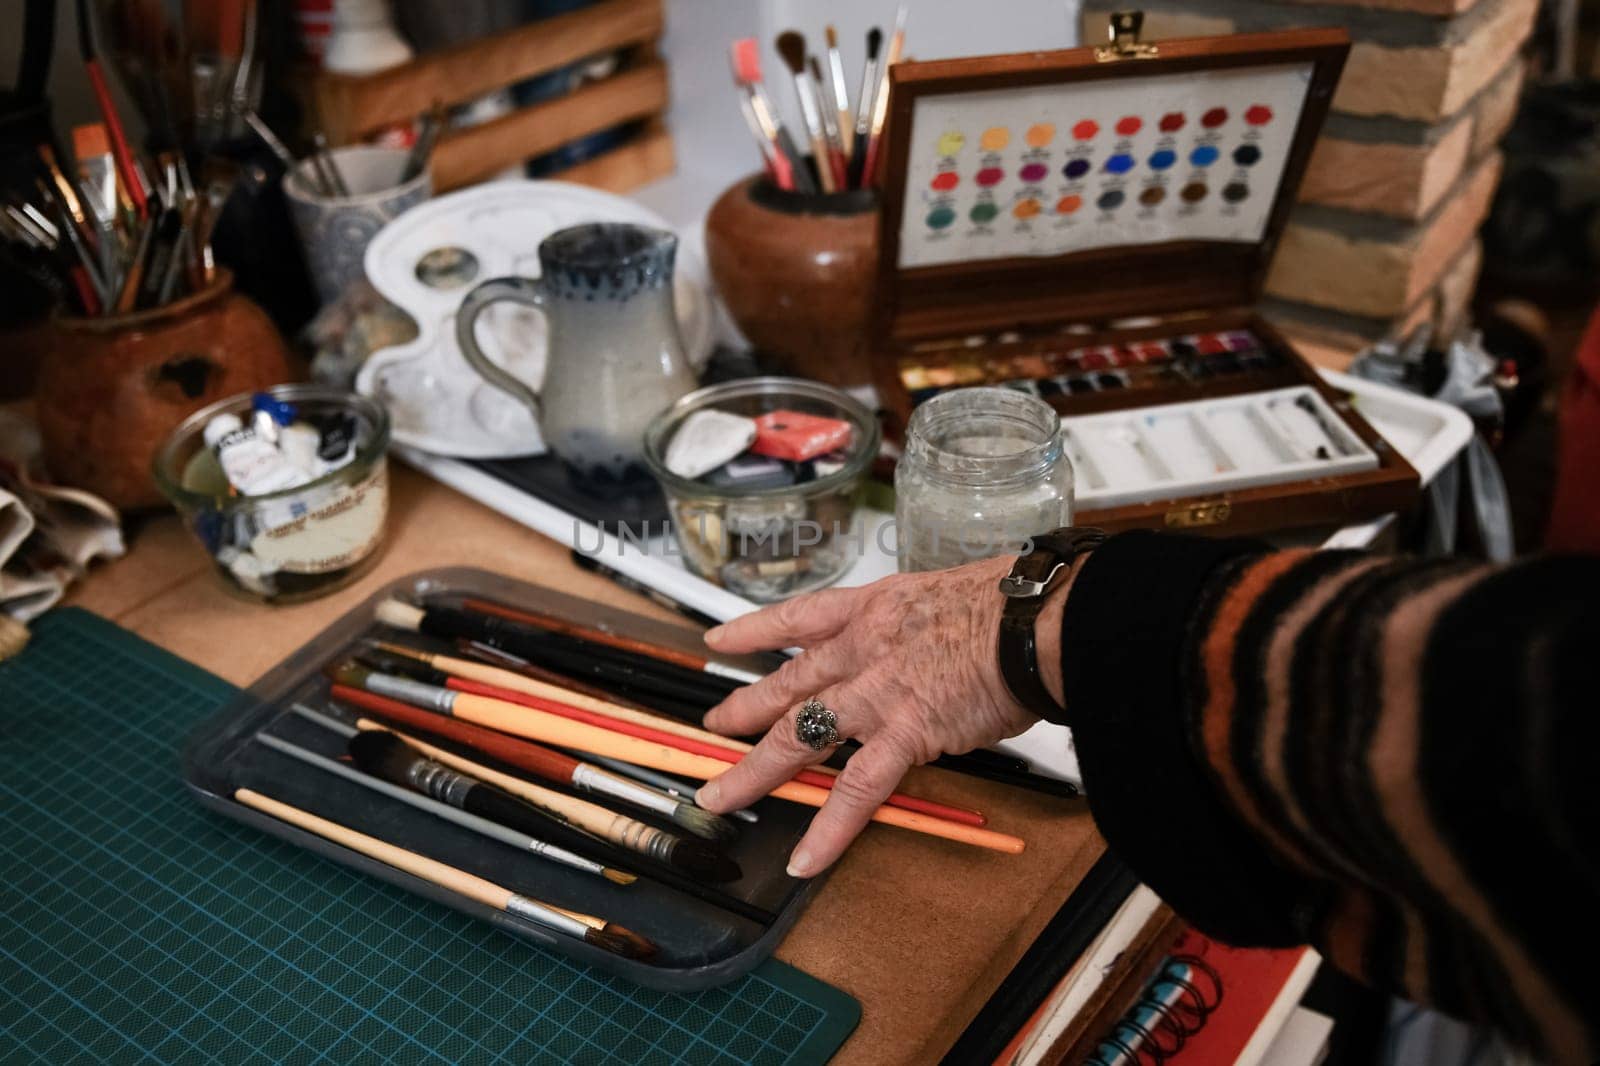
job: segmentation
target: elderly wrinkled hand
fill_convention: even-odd
[[[743,760],[704,786],[697,795],[701,805],[715,812],[731,811],[760,798],[810,764],[826,760],[832,749],[814,750],[797,736],[796,719],[802,705],[814,697],[836,715],[838,736],[861,742],[788,863],[791,876],[812,876],[834,862],[912,767],[947,753],[961,753],[1022,732],[1039,720],[1013,699],[1000,675],[995,648],[1002,603],[996,584],[1014,561],[1006,556],[934,573],[896,575],[860,588],[826,590],[771,606],[708,631],[705,642],[716,652],[735,654],[800,646],[804,652],[761,681],[736,691],[705,716],[708,729],[743,736],[771,728]]]

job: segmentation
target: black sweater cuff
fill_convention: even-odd
[[[1194,612],[1204,586],[1220,565],[1266,550],[1253,541],[1206,539],[1138,531],[1115,536],[1091,555],[1074,581],[1065,609],[1061,646],[1065,700],[1086,792],[1095,821],[1112,850],[1184,919],[1208,934],[1234,944],[1286,945],[1304,942],[1293,923],[1294,882],[1226,807],[1189,742],[1185,719],[1184,664]]]

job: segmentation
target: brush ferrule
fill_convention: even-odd
[[[530,838],[529,852],[537,856],[597,875],[603,875],[605,869],[604,865],[560,847]]]
[[[809,73],[803,70],[795,75],[797,94],[801,108],[804,124],[808,130],[814,134],[823,131],[823,125],[817,95],[817,88]]]
[[[704,673],[744,683],[755,683],[761,680],[764,675],[754,672],[707,660],[704,667]]]
[[[629,819],[620,833],[620,842],[623,846],[669,865],[674,847],[678,842],[678,838],[671,834],[639,821]]]
[[[580,921],[527,897],[513,894],[506,905],[506,911],[511,914],[560,931],[582,939],[589,932],[590,927]]]
[[[580,764],[573,772],[572,783],[577,788],[609,796],[646,810],[670,816],[676,811],[680,803],[653,790],[589,766]]]
[[[407,770],[407,782],[419,791],[453,807],[462,808],[468,794],[477,782],[441,764],[425,758],[416,758]]]
[[[366,678],[365,688],[371,692],[445,714],[450,716],[457,695],[456,691],[422,683],[408,678],[371,672]]]

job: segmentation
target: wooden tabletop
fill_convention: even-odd
[[[856,842],[778,950],[776,956],[854,995],[864,1007],[861,1024],[834,1061],[841,1064],[932,1063],[947,1049],[1104,849],[1082,802],[1052,798],[934,769],[918,769],[911,780],[916,789],[987,811],[992,827],[1025,838],[1025,854],[1006,857],[877,825]],[[74,590],[68,602],[88,608],[241,687],[249,684],[387,581],[412,572],[447,565],[470,565],[687,626],[679,617],[572,564],[565,548],[426,478],[395,465],[386,552],[375,568],[356,584],[313,603],[268,609],[227,593],[197,543],[173,515],[150,519],[134,532],[128,557],[98,568]]]

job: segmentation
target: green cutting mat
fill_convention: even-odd
[[[578,964],[207,812],[191,799],[179,777],[178,753],[189,729],[236,691],[226,683],[87,612],[68,608],[40,619],[29,648],[0,672],[0,1062],[360,1062],[381,1060],[532,1063],[822,1063],[830,1057],[859,1021],[859,1005],[847,995],[775,960],[722,989],[682,996],[647,990]]]

